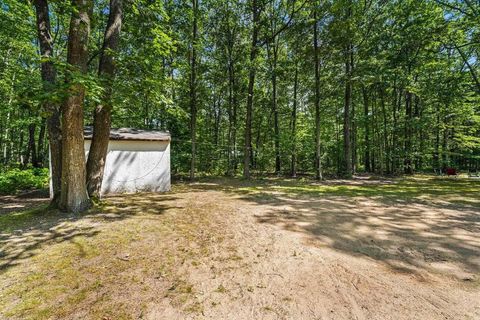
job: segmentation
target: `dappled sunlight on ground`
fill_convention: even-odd
[[[206,179],[193,183],[176,183],[172,192],[112,196],[105,199],[100,205],[83,215],[66,215],[40,208],[21,212],[10,211],[0,216],[0,315],[9,318],[44,318],[113,319],[122,318],[173,319],[196,318],[222,319],[234,316],[238,319],[266,318],[387,319],[468,319],[480,317],[480,210],[478,182],[465,179],[434,179],[427,176],[404,179],[362,179],[321,182],[286,179],[266,179],[255,181],[231,179]]]

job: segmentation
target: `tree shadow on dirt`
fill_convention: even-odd
[[[74,215],[62,213],[56,210],[48,210],[44,207],[22,212],[12,212],[0,215],[0,272],[18,264],[23,260],[36,255],[44,245],[72,241],[77,237],[92,237],[100,233],[105,224],[132,218],[144,216],[150,218],[162,215],[166,210],[174,208],[164,203],[177,199],[173,196],[164,194],[145,193],[132,195],[122,195],[106,198],[101,204],[81,215]]]
[[[437,272],[468,281],[472,280],[471,275],[480,273],[480,206],[479,202],[480,186],[477,181],[427,179],[415,181],[381,181],[365,184],[321,184],[313,183],[305,184],[294,181],[267,181],[259,183],[223,180],[189,185],[190,188],[201,190],[219,190],[238,194],[242,200],[266,207],[265,213],[258,216],[256,221],[279,226],[289,231],[303,233],[312,245],[331,248],[350,255],[367,257],[382,262],[396,272],[417,274],[420,270]]]

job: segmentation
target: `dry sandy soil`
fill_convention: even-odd
[[[228,181],[214,181],[176,186],[170,194],[143,194],[108,198],[103,206],[82,217],[66,217],[52,212],[45,216],[34,213],[34,221],[4,229],[0,235],[0,318],[65,319],[480,319],[480,216],[478,186],[469,184],[464,196],[445,197],[443,184],[433,193],[427,190],[416,192],[404,187],[405,194],[388,196],[391,189],[368,189],[369,181],[353,183],[351,190],[343,182],[331,183],[328,190],[310,183],[305,190],[301,184],[278,184],[274,182],[254,186]],[[391,181],[375,181],[373,187],[396,184]]]

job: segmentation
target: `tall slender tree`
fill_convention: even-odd
[[[198,26],[198,0],[192,0],[192,16],[193,14],[192,23],[192,38],[190,58],[190,120],[191,142],[191,154],[190,177],[192,181],[195,177],[195,169],[196,147],[196,139],[197,131],[196,133],[197,121],[197,60]]]
[[[34,4],[36,11],[36,20],[38,40],[42,57],[41,72],[43,87],[45,91],[50,92],[54,90],[56,83],[56,72],[53,60],[53,39],[51,31],[49,6],[47,0],[35,0]],[[47,114],[47,126],[50,154],[50,168],[51,182],[53,194],[52,205],[56,206],[61,192],[62,162],[62,141],[60,114],[60,106],[51,100],[44,101],[44,109]]]

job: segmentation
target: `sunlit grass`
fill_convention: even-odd
[[[208,257],[211,243],[222,240],[221,228],[215,228],[208,207],[184,210],[178,209],[169,211],[163,204],[168,195],[153,194],[149,195],[131,195],[115,199],[114,204],[108,200],[85,215],[66,220],[58,213],[42,211],[11,213],[2,219],[8,222],[8,228],[2,227],[3,239],[0,247],[8,243],[7,252],[17,246],[17,235],[21,236],[18,242],[26,245],[28,255],[18,259],[14,264],[0,269],[0,318],[17,319],[43,319],[76,317],[94,319],[137,319],[147,306],[143,301],[153,301],[167,297],[177,307],[188,313],[199,313],[202,309],[195,297],[195,290],[178,268],[186,262],[195,267],[201,257]],[[160,282],[160,292],[151,289],[152,280]],[[44,229],[38,223],[39,219],[43,221],[48,218],[51,224]],[[21,227],[27,229],[23,234],[19,233]],[[204,232],[216,236],[206,238]],[[161,293],[162,283],[166,292]]]

